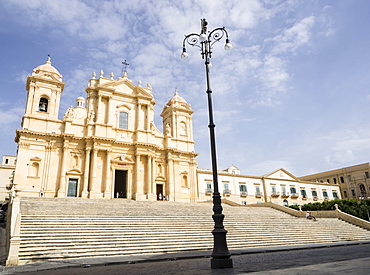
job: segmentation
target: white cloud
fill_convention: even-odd
[[[309,43],[311,36],[311,30],[314,24],[315,20],[315,16],[310,16],[303,19],[288,29],[285,29],[282,33],[277,36],[273,38],[276,44],[272,50],[272,55],[277,55],[282,54],[289,51],[293,53],[300,47]]]

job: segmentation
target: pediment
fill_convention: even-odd
[[[32,158],[31,157],[30,161],[39,162],[42,160],[40,157],[37,156]]]
[[[266,178],[282,179],[285,180],[297,180],[297,178],[292,174],[286,170],[282,168],[276,170],[271,173],[264,176]]]
[[[133,161],[131,156],[123,154],[120,155],[116,157],[112,160],[112,163],[121,164],[134,164],[135,162]]]
[[[164,182],[166,179],[162,176],[157,176],[155,180],[157,182]]]
[[[62,82],[61,80],[55,77],[52,73],[48,72],[40,72],[39,74],[35,75],[32,76],[36,78],[41,78],[45,80],[46,79],[52,81]]]
[[[67,174],[70,175],[82,175],[82,171],[78,168],[72,168],[68,170]]]

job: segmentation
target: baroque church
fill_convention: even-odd
[[[46,63],[35,68],[27,78],[26,89],[28,93],[25,112],[22,118],[21,129],[17,129],[15,140],[18,144],[16,171],[14,179],[14,185],[19,196],[72,197],[112,199],[118,197],[136,200],[155,200],[162,196],[171,201],[196,201],[198,192],[196,183],[197,155],[194,149],[191,106],[176,92],[164,107],[161,114],[164,132],[159,131],[154,123],[154,107],[156,103],[151,86],[134,85],[125,72],[123,76],[115,80],[112,73],[108,79],[101,72],[98,78],[94,72],[86,88],[86,99],[80,96],[76,100],[76,106],[68,108],[62,119],[58,119],[61,98],[65,84],[59,71],[51,65],[50,56]]]

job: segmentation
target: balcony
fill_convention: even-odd
[[[316,201],[318,200],[318,196],[313,196],[313,200]]]
[[[287,192],[282,192],[281,197],[284,198],[288,198],[289,197],[289,193]]]
[[[324,201],[328,201],[329,199],[329,197],[328,196],[324,196]]]
[[[291,193],[291,198],[298,198],[299,196],[299,194],[297,193]]]
[[[307,200],[308,196],[306,195],[302,195],[302,199],[305,200]]]
[[[279,197],[280,195],[280,193],[275,191],[272,191],[271,193],[271,197]]]
[[[213,190],[212,189],[208,189],[208,187],[205,191],[206,196],[207,195],[211,195],[213,192]]]
[[[255,195],[256,198],[261,198],[263,194],[261,193],[263,192],[256,192]]]
[[[223,195],[226,196],[230,196],[231,192],[231,190],[223,190]]]
[[[248,193],[245,191],[241,191],[240,194],[241,197],[247,197]]]

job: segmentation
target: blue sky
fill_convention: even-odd
[[[155,112],[155,124],[161,129],[160,113],[164,105],[172,96],[176,87],[193,109],[193,127],[199,168],[210,168],[207,102],[204,64],[197,48],[188,47],[189,59],[180,59],[184,35],[200,31],[200,18],[207,18],[210,29],[226,26],[233,47],[232,51],[223,51],[224,42],[215,44],[212,57],[211,84],[213,92],[217,143],[218,169],[224,169],[233,164],[241,169],[242,174],[263,175],[281,167],[298,176],[368,162],[370,149],[369,105],[370,101],[370,44],[369,27],[370,1],[281,0],[188,0],[176,1],[154,0],[89,1],[77,0],[52,1],[42,0],[0,0],[0,94],[0,154],[16,155],[15,129],[19,128],[26,101],[25,80],[32,69],[45,62],[49,53],[52,57],[52,63],[60,72],[66,85],[62,98],[60,117],[82,95],[92,72],[104,70],[105,76],[114,71],[115,78],[121,75],[122,61],[127,60],[129,64],[127,71],[134,84],[139,80],[144,84],[151,83],[156,101]]]

